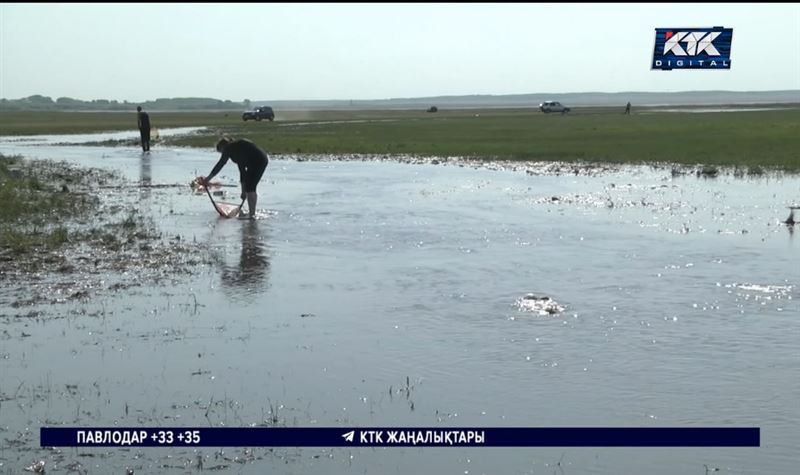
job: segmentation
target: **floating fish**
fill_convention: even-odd
[[[30,466],[25,468],[24,470],[26,471],[35,473],[40,474],[44,474],[45,472],[45,461],[43,460],[39,460],[41,461],[36,462]]]
[[[516,304],[521,311],[535,312],[541,315],[551,315],[563,312],[565,308],[547,296],[537,296],[531,293],[530,293],[516,300]]]

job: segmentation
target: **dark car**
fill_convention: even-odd
[[[266,119],[273,122],[275,116],[272,108],[268,106],[263,106],[261,107],[257,107],[251,111],[247,111],[243,113],[242,118],[244,121],[251,120],[262,121],[260,120]]]

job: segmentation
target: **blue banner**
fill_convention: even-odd
[[[655,44],[651,69],[669,70],[676,69],[730,69],[733,28],[714,27],[712,28],[656,28]]]
[[[40,431],[40,446],[45,447],[240,447],[406,447],[413,446],[436,447],[760,447],[760,428],[749,427],[731,428],[332,428],[201,428],[193,427],[173,428],[155,427],[139,428],[99,427],[71,428],[59,427],[53,428],[43,427]]]

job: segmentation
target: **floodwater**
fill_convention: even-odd
[[[212,169],[218,154],[208,150],[155,147],[147,156],[134,147],[55,146],[0,139],[0,153],[62,160],[120,171],[132,182],[186,186],[121,189],[107,194],[110,200],[134,200],[168,233],[210,244],[214,263],[168,285],[101,291],[94,299],[12,309],[13,291],[0,291],[0,473],[15,473],[42,459],[49,473],[161,473],[195,473],[201,466],[224,473],[383,474],[707,474],[794,474],[800,454],[800,239],[782,222],[800,198],[799,177],[700,178],[634,167],[598,176],[544,176],[452,166],[356,161],[296,161],[274,156],[259,189],[258,221],[220,220],[205,196],[190,193],[189,180]],[[39,448],[39,426],[422,426],[761,427],[761,448],[507,448],[381,448],[363,449],[289,448],[109,449]],[[523,305],[528,294],[546,299],[556,311],[541,312]],[[236,168],[229,164],[219,179],[235,184]]]
[[[731,112],[745,112],[764,111],[787,110],[791,110],[793,107],[737,107],[723,108],[717,107],[711,108],[705,107],[707,108],[680,108],[658,109],[650,110],[645,112],[641,112],[640,114],[647,113],[669,112],[688,113],[708,113]]]

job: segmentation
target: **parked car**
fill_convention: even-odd
[[[539,105],[540,110],[545,113],[556,112],[561,112],[562,114],[570,112],[570,108],[563,105],[557,101],[545,101]]]
[[[262,121],[260,120],[266,119],[273,122],[275,116],[274,112],[272,108],[268,106],[261,106],[249,111],[243,112],[242,118],[244,121],[251,120]]]

